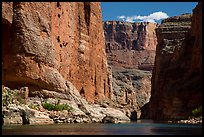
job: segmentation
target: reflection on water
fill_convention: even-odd
[[[42,125],[6,125],[2,126],[2,134],[5,135],[202,135],[202,125],[192,125],[165,123],[154,123],[153,121],[147,120],[138,120],[137,122],[118,124],[112,124],[108,123],[104,124],[100,123],[92,123],[86,124],[88,123],[67,124],[62,124]]]

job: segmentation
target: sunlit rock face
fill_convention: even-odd
[[[106,51],[108,58],[108,63],[112,66],[126,68],[137,68],[147,70],[151,70],[153,67],[157,42],[155,28],[159,25],[155,23],[145,22],[138,23],[138,22],[133,23],[129,22],[113,21],[104,21],[103,24],[105,34],[106,44]]]
[[[15,2],[13,3],[3,3],[2,8],[3,8],[2,12],[2,27],[4,32],[8,32],[3,38],[3,84],[10,87],[15,88],[26,85],[25,86],[42,89],[53,90],[65,93],[67,89],[66,82],[67,80],[72,82],[82,96],[84,96],[88,101],[93,102],[97,100],[111,97],[110,73],[108,69],[105,48],[104,34],[102,22],[100,2]],[[12,29],[12,35],[9,33]]]
[[[185,119],[192,114],[192,110],[197,107],[202,105],[202,84],[201,80],[202,72],[202,22],[202,3],[198,3],[198,4],[193,11],[193,15],[188,14],[184,14],[180,16],[172,17],[164,20],[160,26],[156,29],[158,41],[156,52],[155,65],[153,70],[152,79],[152,85],[150,102],[143,109],[142,118],[163,119]]]
[[[136,23],[116,21],[104,21],[103,24],[106,42],[106,51],[108,59],[108,63],[112,70],[112,83],[113,95],[112,99],[115,107],[119,108],[132,120],[139,118],[141,113],[140,108],[149,101],[151,88],[151,71],[153,68],[154,61],[157,41],[156,34],[155,30],[158,25],[159,24],[146,22]]]

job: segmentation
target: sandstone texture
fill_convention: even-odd
[[[108,62],[110,65],[125,68],[139,68],[143,69],[152,70],[154,61],[156,48],[157,40],[155,30],[158,24],[146,22],[136,23],[127,22],[115,21],[104,21],[103,24],[106,42],[106,51],[108,58]]]
[[[103,28],[100,3],[98,2],[15,2],[11,3],[7,2],[2,2],[2,26],[4,34],[3,39],[3,64],[2,68],[3,74],[3,84],[14,89],[24,86],[28,86],[30,90],[29,96],[41,95],[41,93],[35,94],[33,91],[42,89],[62,93],[68,93],[69,89],[66,83],[70,81],[77,89],[84,98],[91,102],[111,97],[111,77],[108,69],[105,49],[105,45]],[[12,29],[12,36],[10,32]]]
[[[142,108],[142,118],[163,119],[188,119],[188,116],[192,116],[192,110],[202,105],[202,84],[201,80],[202,72],[202,13],[202,3],[198,3],[195,9],[193,9],[193,15],[188,14],[184,14],[180,16],[171,17],[167,19],[163,20],[162,24],[156,30],[158,41],[156,52],[155,65],[153,70],[152,79],[152,85],[150,102]]]

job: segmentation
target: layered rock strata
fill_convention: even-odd
[[[108,58],[108,63],[113,66],[121,67],[126,68],[137,68],[143,69],[152,70],[153,65],[155,56],[155,53],[157,41],[155,30],[158,24],[146,22],[137,23],[139,22],[131,23],[132,22],[111,21],[104,21],[103,24],[105,34],[106,44],[106,51]]]
[[[151,71],[153,68],[154,61],[156,49],[157,40],[155,30],[158,24],[146,22],[136,23],[116,21],[104,21],[103,24],[106,42],[106,51],[108,58],[108,64],[111,66],[113,74],[112,80],[113,90],[112,105],[117,108],[121,109],[131,120],[135,120],[139,118],[141,113],[140,109],[144,104],[148,102],[150,97],[151,83]]]
[[[154,65],[152,80],[152,85],[150,102],[143,109],[142,118],[163,119],[188,119],[188,116],[192,116],[192,110],[202,105],[202,65],[202,7],[202,3],[199,3],[193,11],[193,16],[186,14],[179,16],[172,17],[167,19],[163,20],[162,24],[156,30],[158,41],[156,52],[155,67]]]
[[[104,36],[102,22],[100,2],[14,2],[12,7],[12,3],[3,3],[2,24],[3,32],[5,32],[3,39],[3,84],[12,88],[17,88],[23,86],[28,86],[34,90],[37,89],[42,89],[56,91],[62,93],[66,93],[69,92],[65,81],[71,81],[83,97],[84,96],[89,102],[94,102],[94,100],[102,99],[111,97],[111,77],[108,69],[105,48]],[[31,89],[30,96],[35,96]],[[12,37],[9,32],[12,30]]]

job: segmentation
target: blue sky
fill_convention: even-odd
[[[137,22],[143,21],[154,22],[161,22],[161,20],[166,18],[169,17],[176,16],[180,15],[184,13],[192,13],[193,7],[194,9],[198,2],[101,2],[102,13],[103,21],[120,20],[120,21]]]

